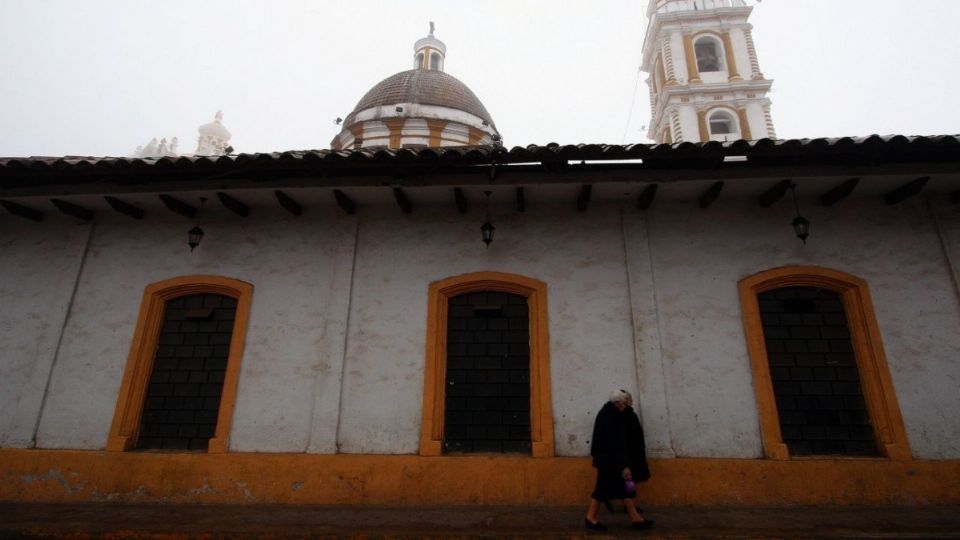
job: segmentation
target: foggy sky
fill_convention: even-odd
[[[293,0],[255,1],[0,0],[0,156],[62,155],[125,156],[154,137],[179,137],[181,153],[195,150],[198,127],[222,110],[237,153],[327,148],[338,129],[333,119],[347,116],[365,92],[382,79],[412,67],[413,42],[426,34],[431,19],[448,48],[445,70],[468,85],[487,107],[507,145],[648,142],[643,128],[651,118],[645,73],[641,73],[632,115],[628,115],[638,76],[647,2],[643,0],[495,0],[346,2]],[[773,80],[772,115],[779,138],[885,134],[928,135],[960,133],[960,113],[955,100],[960,62],[956,23],[960,18],[960,1],[946,0],[765,0],[755,7],[751,20],[762,73]]]

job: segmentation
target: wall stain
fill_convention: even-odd
[[[75,485],[71,485],[70,483],[58,469],[51,469],[46,474],[40,475],[25,475],[21,476],[21,480],[25,483],[30,484],[37,482],[41,482],[54,481],[60,484],[64,489],[65,493],[75,493],[83,490],[85,483],[81,482]],[[75,473],[71,476],[77,477]]]

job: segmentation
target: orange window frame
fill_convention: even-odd
[[[238,280],[219,276],[201,275],[191,275],[161,281],[147,286],[144,292],[137,323],[126,365],[106,446],[107,451],[130,451],[136,443],[149,380],[151,376],[157,347],[167,301],[183,296],[197,294],[217,294],[237,299],[237,305],[220,406],[214,436],[209,440],[208,453],[223,453],[227,452],[241,362],[254,285]]]
[[[544,282],[519,275],[496,272],[477,272],[452,277],[432,283],[429,287],[425,374],[423,401],[423,417],[419,455],[430,456],[442,455],[446,389],[447,332],[447,317],[450,298],[471,292],[486,291],[504,292],[524,296],[527,300],[529,319],[531,444],[533,457],[539,458],[554,456],[554,447],[547,307],[547,287]]]
[[[758,293],[785,287],[813,287],[830,290],[840,294],[850,334],[867,409],[881,454],[892,460],[908,460],[912,458],[902,417],[890,373],[869,289],[866,280],[840,271],[814,266],[787,266],[758,273],[743,279],[738,284],[744,325],[761,423],[762,436],[765,456],[769,459],[783,460],[790,459],[789,451],[782,438],[760,314]]]

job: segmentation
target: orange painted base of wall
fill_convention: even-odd
[[[0,501],[39,502],[107,502],[253,504],[514,505],[585,505],[595,481],[589,458],[535,458],[487,456],[463,457],[435,457],[375,455],[259,454],[242,453],[200,454],[0,449]],[[649,505],[746,505],[837,504],[960,504],[960,461],[815,460],[667,459],[651,461],[652,480],[641,487],[640,501]]]

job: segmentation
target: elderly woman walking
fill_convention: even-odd
[[[632,409],[633,402],[631,393],[621,389],[611,392],[609,400],[601,409],[596,418],[591,443],[591,454],[594,466],[597,470],[597,479],[585,520],[586,529],[600,531],[607,530],[606,526],[598,521],[599,503],[614,500],[622,500],[634,529],[647,529],[653,526],[653,520],[645,520],[634,504],[635,489],[629,489],[635,481],[645,481],[650,477],[646,461],[642,429],[639,419]]]

